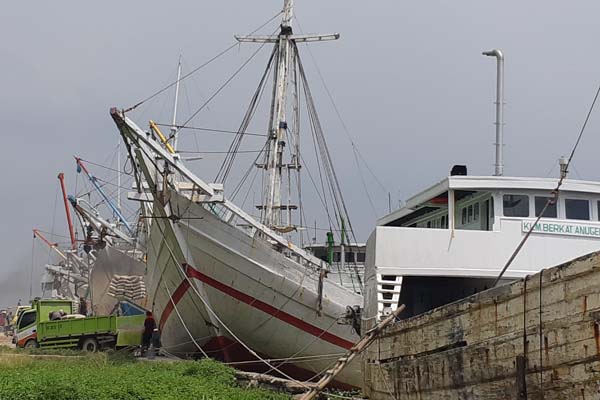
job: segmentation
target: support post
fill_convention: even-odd
[[[448,229],[452,232],[454,232],[455,228],[455,221],[456,217],[455,212],[455,201],[454,190],[449,189],[448,192]]]

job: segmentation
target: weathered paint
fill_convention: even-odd
[[[474,399],[525,398],[518,392],[519,388],[527,388],[527,399],[600,399],[600,257],[600,253],[594,253],[509,284],[491,289],[407,320],[401,321],[386,329],[380,338],[363,356],[365,394],[372,399]],[[527,357],[524,382],[518,373],[518,359],[521,355]]]

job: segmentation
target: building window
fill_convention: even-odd
[[[340,262],[341,260],[341,256],[340,252],[334,252],[333,257],[333,262]]]
[[[529,197],[526,195],[503,195],[503,206],[504,216],[511,217],[529,217]]]
[[[537,218],[541,214],[543,209],[547,202],[547,201],[551,200],[551,197],[547,197],[535,196],[535,215]],[[544,213],[541,217],[548,218],[557,218],[557,207],[556,202],[549,204]]]
[[[480,212],[480,208],[479,203],[475,203],[473,206],[473,210],[474,216],[473,220],[476,221],[480,220],[479,219]]]
[[[354,253],[352,252],[346,252],[345,255],[345,261],[348,262],[353,262],[355,261],[354,257]]]
[[[441,228],[446,229],[448,227],[447,224],[447,218],[445,215],[441,217]],[[599,208],[600,206],[600,201],[599,203]]]
[[[590,218],[589,201],[580,199],[565,199],[566,219],[585,220],[589,220]]]
[[[467,222],[470,223],[473,221],[473,205],[469,205],[467,208]]]
[[[357,256],[357,262],[362,263],[366,262],[365,261],[365,253],[358,253]]]
[[[461,217],[462,225],[466,225],[467,221],[467,212],[466,208],[462,208]]]

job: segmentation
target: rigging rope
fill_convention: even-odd
[[[337,321],[334,317],[332,323],[317,336],[316,336],[309,342],[299,350],[289,357],[282,359],[281,358],[282,362],[277,365],[277,368],[279,368],[291,361],[295,360],[301,357],[297,357],[311,346],[318,340],[327,332],[330,330],[333,325],[337,324]],[[313,356],[305,356],[303,357],[320,358],[325,358],[327,357]],[[267,374],[273,370],[270,369],[263,374]],[[331,356],[330,356],[326,358],[331,358]],[[274,360],[269,360],[272,361]]]
[[[260,157],[266,149],[268,146],[268,142],[265,142],[265,144],[262,149],[257,156],[244,175],[236,186],[232,193],[232,200],[234,200],[239,192],[243,186],[244,183],[247,179],[249,175],[254,169],[256,172],[255,167],[257,162]],[[249,191],[252,185],[251,183],[250,186]]]
[[[273,61],[277,53],[277,47],[274,48],[269,58],[267,65],[259,82],[259,84],[253,95],[250,103],[239,128],[236,136],[230,145],[226,156],[219,170],[215,179],[216,182],[225,183],[226,180],[234,163],[236,155],[239,151],[240,146],[246,131],[255,113],[264,89],[266,87],[265,83],[273,67]]]
[[[323,194],[322,198],[324,202],[325,211],[327,215],[330,228],[332,224],[327,199],[327,193],[325,189],[324,182],[322,174],[321,161],[319,157],[319,153],[317,149],[315,125],[312,118],[310,120],[310,125],[312,136],[313,147],[317,164],[317,170],[319,174],[319,178],[321,186],[322,194]],[[334,207],[335,220],[339,228],[339,222],[337,213]],[[308,172],[308,164],[303,161],[303,162],[306,167]],[[317,188],[317,193],[319,193],[318,190]],[[309,174],[310,177],[310,171]]]
[[[205,358],[209,358],[209,357],[205,351],[204,351],[200,345],[194,338],[184,321],[178,309],[177,305],[172,299],[172,295],[167,285],[165,280],[163,280],[163,283],[168,295],[170,300],[169,300],[173,305],[173,307],[184,329],[194,344],[200,351]]]
[[[192,70],[188,73],[182,76],[177,80],[165,86],[157,91],[151,95],[147,97],[130,107],[124,110],[124,112],[128,112],[133,110],[148,101],[154,98],[187,78],[225,54],[237,46],[238,46],[239,42],[237,41],[232,44],[207,61]],[[245,36],[250,36],[271,22],[279,16],[284,11],[282,10],[268,20],[257,28]]]
[[[243,70],[258,53],[262,50],[266,43],[266,42],[260,45],[251,55],[225,82],[204,102],[182,125],[185,126],[213,100],[233,79]]]
[[[170,127],[168,128],[174,127],[179,130],[180,129],[185,129],[202,131],[214,133],[233,134],[240,134],[240,131],[235,131],[220,129],[200,127],[189,126],[179,125],[175,125],[155,122],[155,125],[163,127]],[[248,132],[244,132],[243,131],[244,135],[253,136],[268,137],[267,134],[254,133]],[[170,140],[172,135],[171,134],[169,138]]]
[[[377,211],[375,207],[372,199],[367,187],[362,171],[359,166],[356,149],[353,145],[353,153],[355,161],[357,165],[358,170],[361,182],[362,185],[368,200],[369,204],[374,215],[375,219],[377,219]]]
[[[121,173],[128,176],[132,176],[132,174],[131,173],[127,173],[123,171],[118,171],[120,170],[116,169],[97,163],[81,158],[79,158],[80,160],[92,165],[108,170],[114,172]]]
[[[174,261],[177,266],[176,270],[187,282],[200,301],[204,304],[205,308],[232,337],[236,341],[240,344],[255,357],[262,362],[288,379],[293,381],[307,388],[309,387],[304,383],[296,380],[283,372],[266,360],[261,357],[251,348],[236,335],[233,332],[219,317],[217,313],[211,308],[207,300],[201,295],[196,286],[182,269],[181,267],[182,263],[179,262],[167,240],[164,232],[158,224],[158,226],[165,245],[169,253],[169,258]]]
[[[493,286],[497,285],[518,254],[545,213],[548,207],[557,201],[560,188],[561,187],[568,172],[568,169],[581,140],[586,127],[600,93],[600,86],[599,86],[590,107],[575,143],[566,164],[564,174],[561,170],[561,176],[553,192],[551,197],[549,197],[539,215],[508,260],[496,279]]]
[[[341,231],[341,229],[333,229],[332,226],[332,222],[331,217],[329,213],[326,201],[327,201],[326,197],[326,193],[323,187],[323,196],[322,196],[312,175],[309,168],[307,167],[307,163],[305,162],[303,157],[301,156],[302,163],[303,163],[309,177],[316,191],[317,196],[321,202],[321,203],[324,207],[326,211],[327,216],[329,225],[329,230],[332,231]]]
[[[339,210],[340,215],[344,217],[348,224],[349,229],[345,233],[343,240],[347,240],[349,247],[352,242],[348,233],[350,232],[355,243],[358,242],[355,235],[346,205],[344,200],[339,182],[334,168],[332,160],[318,116],[316,111],[316,107],[310,90],[303,66],[298,53],[296,45],[294,43],[295,52],[301,79],[303,86],[311,123],[314,124],[316,136],[320,146],[321,156],[325,169],[328,178],[328,182],[332,196],[336,204],[337,210]],[[355,274],[360,288],[363,289],[362,279],[354,263]]]
[[[368,164],[356,146],[347,126],[344,121],[339,110],[331,92],[328,86],[312,52],[309,45],[305,44],[318,75],[331,103],[344,131],[350,142],[353,148],[353,149],[363,162],[374,179],[375,181],[385,193],[390,193],[387,189],[373,172]],[[297,16],[294,16],[298,24],[299,29],[302,32],[301,26]],[[357,166],[360,170],[360,167],[357,163]]]
[[[317,355],[307,356],[289,357],[283,358],[271,358],[267,361],[274,362],[281,361],[285,362],[290,361],[294,361],[297,363],[301,361],[309,362],[313,360],[318,360],[327,359],[325,360],[333,359],[337,360],[346,353],[332,353],[330,354]],[[226,362],[225,365],[240,365],[257,363],[257,360],[250,360],[248,361],[242,361]],[[263,373],[266,374],[267,372]]]
[[[178,151],[178,153],[183,154],[228,154],[231,152],[229,151]],[[261,153],[264,151],[261,149],[259,150],[245,150],[237,151],[237,153]]]
[[[300,59],[296,48],[297,61],[307,105],[307,107],[311,124],[318,146],[324,171],[325,171],[329,190],[336,207],[334,211],[336,215],[336,221],[339,225],[338,216],[338,211],[342,214],[342,210],[340,198],[341,193],[333,167],[329,151],[323,133],[319,118],[316,111],[316,107],[308,83],[301,60]]]

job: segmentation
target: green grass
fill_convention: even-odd
[[[51,357],[47,358],[29,357],[29,353],[22,350],[14,350],[0,347],[0,400],[26,399],[35,400],[106,400],[110,399],[129,400],[163,399],[168,400],[182,400],[191,399],[204,400],[229,399],[236,400],[289,399],[289,395],[258,389],[246,389],[238,386],[231,368],[212,360],[169,362],[139,362],[120,353],[111,355],[105,353],[87,354],[75,352],[35,351],[35,354],[68,355],[59,359]],[[80,357],[67,357],[76,355]]]

